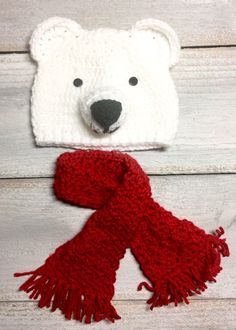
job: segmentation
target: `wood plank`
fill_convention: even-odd
[[[157,324],[159,329],[172,329],[177,330],[192,329],[196,330],[209,329],[214,330],[231,329],[235,329],[236,319],[236,300],[226,299],[221,300],[194,301],[189,305],[183,305],[176,307],[172,306],[157,308],[152,311],[147,309],[144,301],[115,301],[114,305],[122,319],[115,322],[112,326],[113,329],[151,330],[157,329]],[[67,322],[59,311],[52,313],[47,310],[38,308],[35,302],[0,302],[0,321],[3,329],[12,330],[16,329],[21,330],[34,329],[45,330],[49,329],[53,330],[62,329],[67,329],[88,328],[88,325],[82,324],[73,320]],[[98,330],[110,329],[111,323],[100,321],[102,322],[89,324],[89,329]]]
[[[0,15],[0,31],[1,35],[0,46],[0,51],[23,51],[27,50],[28,41],[31,34],[37,24],[52,16],[60,16],[73,19],[80,23],[84,28],[91,29],[101,27],[108,27],[128,29],[138,20],[145,18],[151,17],[166,21],[174,28],[179,36],[182,46],[217,45],[229,45],[236,44],[236,26],[235,22],[236,8],[236,4],[234,0],[216,0],[204,1],[194,0],[190,1],[182,0],[151,0],[147,1],[139,0],[121,1],[99,0],[77,1],[69,0],[65,1],[61,0],[40,0],[42,1],[33,0],[29,1],[23,0],[17,3],[14,0],[0,1],[1,8]]]
[[[24,300],[28,299],[27,295],[17,291],[18,286],[23,282],[24,278],[13,278],[13,273],[32,270],[40,266],[48,256],[58,246],[78,233],[88,218],[92,211],[68,205],[54,199],[51,188],[52,184],[52,179],[8,179],[0,181],[0,267],[1,271],[0,292],[0,300]],[[231,257],[222,259],[223,271],[217,276],[217,283],[211,285],[200,298],[236,298],[236,229],[235,225],[236,175],[199,175],[185,176],[179,175],[175,176],[159,176],[151,177],[151,184],[154,197],[162,205],[181,218],[191,219],[197,225],[210,232],[220,226],[224,227],[231,252]],[[144,278],[139,269],[138,265],[129,251],[122,261],[117,276],[115,299],[148,299],[149,293],[145,291],[137,292],[137,286]]]
[[[164,152],[157,150],[131,153],[140,163],[148,174],[193,173],[236,173],[236,132],[235,128],[236,114],[236,95],[235,91],[236,79],[236,48],[214,48],[216,49],[183,50],[181,60],[173,71],[173,76],[176,83],[180,99],[180,121],[178,133],[173,146]],[[57,148],[45,148],[35,147],[30,126],[30,112],[29,108],[30,92],[35,67],[26,54],[0,55],[0,109],[1,113],[0,130],[0,148],[1,152],[0,177],[27,177],[52,176],[56,157],[67,149]]]

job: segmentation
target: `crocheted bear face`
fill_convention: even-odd
[[[175,89],[169,70],[177,61],[179,56],[179,44],[175,32],[165,23],[151,19],[139,21],[130,31],[109,29],[86,30],[72,20],[55,17],[40,24],[34,32],[30,42],[31,56],[39,63],[32,91],[32,122],[37,145],[55,145],[84,148],[118,149],[122,150],[145,149],[165,146],[170,144],[176,131],[178,115],[178,100]]]

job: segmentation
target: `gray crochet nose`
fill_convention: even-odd
[[[107,133],[109,131],[109,127],[117,121],[120,116],[122,110],[122,106],[120,102],[114,100],[108,99],[104,99],[93,103],[90,108],[91,110],[91,114],[94,120],[98,123],[104,128],[103,133]]]

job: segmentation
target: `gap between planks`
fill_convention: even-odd
[[[225,44],[227,45],[221,44],[223,45],[201,45],[187,46],[183,46],[182,45],[181,50],[186,49],[203,49],[220,48],[227,48],[236,47],[236,44]],[[1,50],[0,51],[0,55],[15,54],[30,54],[30,52],[29,50],[25,50],[19,51],[21,50],[13,50],[15,49],[7,51]]]
[[[210,172],[190,173],[162,173],[158,174],[152,173],[146,173],[147,176],[151,178],[152,177],[164,177],[169,176],[167,177],[184,176],[211,176],[232,175],[236,174],[236,172],[232,171],[228,173],[226,172]],[[22,176],[16,177],[18,176],[12,177],[0,177],[0,181],[8,181],[19,180],[23,181],[26,180],[34,180],[49,179],[53,179],[54,177],[53,173],[52,175],[33,176],[21,177]]]

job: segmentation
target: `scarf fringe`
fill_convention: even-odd
[[[14,276],[17,277],[28,275],[33,275],[20,286],[19,290],[27,293],[27,294],[31,293],[28,298],[36,300],[40,297],[38,305],[41,308],[45,307],[50,308],[53,313],[58,307],[69,321],[73,317],[73,319],[89,324],[93,320],[97,322],[105,319],[111,321],[112,323],[121,318],[117,313],[114,307],[106,297],[97,296],[90,293],[81,293],[80,289],[67,287],[57,281],[52,280],[48,277],[37,272],[37,269],[36,271],[20,273],[15,273]]]
[[[53,313],[58,307],[65,316],[65,318],[70,320],[72,318],[81,322],[89,323],[93,320],[98,322],[104,319],[111,321],[112,323],[121,318],[117,313],[115,309],[111,304],[107,297],[97,296],[90,293],[82,293],[80,289],[76,288],[71,288],[57,281],[51,279],[47,276],[41,274],[41,268],[31,272],[15,273],[14,276],[17,277],[28,275],[32,275],[29,279],[20,286],[19,291],[25,291],[28,295],[30,292],[29,298],[35,300],[39,298],[38,306],[41,308],[45,307],[50,308]],[[216,231],[214,235],[207,234],[206,254],[206,258],[201,260],[191,268],[185,268],[184,273],[180,274],[177,269],[175,275],[172,274],[164,283],[162,278],[156,285],[152,286],[145,282],[141,282],[136,290],[140,291],[144,287],[154,295],[146,302],[150,305],[151,310],[155,307],[160,307],[174,302],[175,306],[182,302],[189,304],[187,297],[196,294],[201,294],[207,287],[205,283],[208,281],[212,282],[216,282],[215,277],[222,269],[220,265],[221,260],[221,256],[229,256],[229,250],[225,239],[220,238],[224,233],[223,227],[219,227]]]
[[[153,287],[146,282],[141,282],[136,290],[140,291],[145,287],[148,291],[153,292],[152,296],[147,302],[150,306],[151,311],[155,307],[160,307],[174,302],[175,306],[182,302],[189,304],[188,296],[192,296],[194,294],[201,294],[207,288],[206,281],[216,282],[215,277],[222,269],[220,265],[221,259],[221,255],[224,257],[229,255],[229,250],[225,239],[220,238],[224,233],[223,227],[219,227],[213,235],[207,235],[208,242],[207,243],[206,259],[204,263],[199,266],[199,264],[195,264],[195,268],[189,269],[185,268],[185,273],[180,275],[177,270],[175,276],[171,276],[165,283],[162,279]]]

